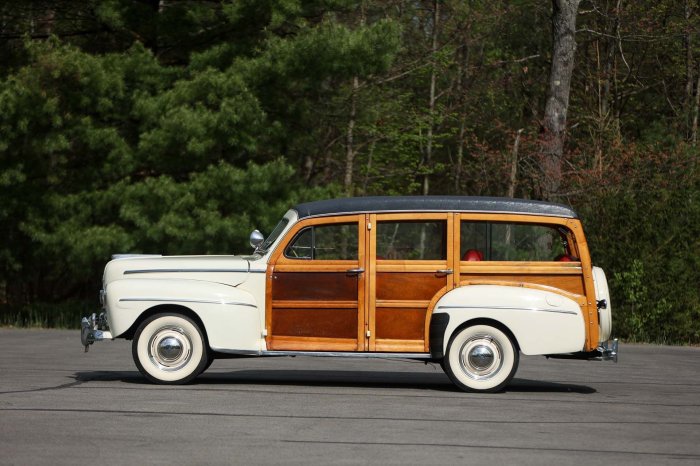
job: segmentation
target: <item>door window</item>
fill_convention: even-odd
[[[446,221],[382,221],[377,224],[376,245],[377,260],[446,260]]]
[[[358,227],[356,223],[350,224],[334,224],[310,226],[300,231],[285,250],[285,257],[292,259],[321,260],[358,260]]]

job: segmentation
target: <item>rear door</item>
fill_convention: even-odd
[[[368,346],[370,351],[385,352],[428,352],[428,309],[434,297],[452,287],[454,263],[451,245],[453,237],[453,214],[441,213],[419,214],[373,214],[369,216],[369,256],[368,325],[369,333]]]

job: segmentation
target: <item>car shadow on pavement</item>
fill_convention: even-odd
[[[461,392],[444,373],[434,373],[430,374],[406,372],[330,370],[273,370],[247,370],[208,372],[200,376],[188,385],[195,386],[252,385],[281,386],[303,386],[344,387],[400,388],[454,392]],[[597,393],[594,388],[583,385],[514,378],[502,393],[567,393],[588,394]],[[151,385],[138,371],[91,371],[89,372],[79,372],[74,375],[75,380],[83,383],[90,382],[121,382],[130,384]]]

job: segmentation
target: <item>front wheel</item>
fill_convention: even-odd
[[[205,370],[209,359],[209,352],[201,330],[196,323],[184,315],[170,314],[157,314],[145,320],[138,328],[135,334],[132,345],[132,353],[136,366],[143,375],[152,382],[162,384],[181,384],[188,383]]]
[[[487,325],[475,325],[459,330],[453,335],[447,348],[447,353],[443,361],[443,368],[452,381],[463,390],[477,392],[495,392],[501,390],[512,378],[516,372],[519,360],[519,354],[515,345],[508,335],[498,328]]]

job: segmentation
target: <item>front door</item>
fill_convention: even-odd
[[[296,225],[288,234],[291,239],[282,245],[283,249],[275,254],[267,273],[268,307],[266,314],[267,346],[270,350],[322,351],[357,351],[366,349],[365,314],[365,241],[364,216],[355,215],[334,218],[312,219]]]

